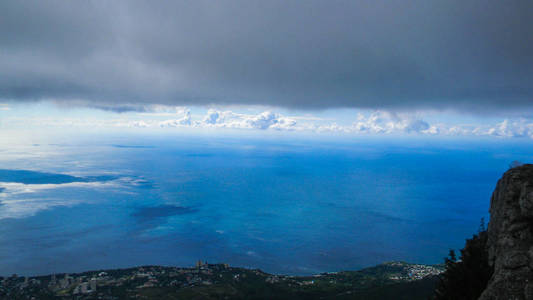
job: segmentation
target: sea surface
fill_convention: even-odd
[[[513,160],[531,163],[533,156],[532,144],[528,142],[502,141],[431,140],[401,139],[386,142],[375,139],[346,141],[267,138],[212,137],[206,136],[138,137],[133,135],[124,137],[91,138],[59,143],[3,145],[0,154],[0,275],[19,274],[31,275],[148,265],[192,266],[197,260],[255,268],[274,273],[303,274],[356,269],[394,260],[430,264],[441,263],[450,249],[458,249],[479,229],[481,217],[487,221],[491,193],[498,179]]]

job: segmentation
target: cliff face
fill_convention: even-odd
[[[508,170],[498,182],[491,199],[490,213],[491,217],[488,227],[488,240],[487,244],[489,256],[489,265],[494,268],[494,273],[486,288],[479,299],[483,300],[494,299],[533,299],[533,164],[528,164]]]

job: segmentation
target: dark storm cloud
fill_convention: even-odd
[[[0,1],[0,98],[16,101],[50,99],[70,105],[81,104],[119,111],[142,104],[260,104],[302,108],[356,107],[369,108],[450,108],[462,110],[518,110],[532,107],[533,98],[533,1],[454,0],[438,1],[181,1],[7,1]]]

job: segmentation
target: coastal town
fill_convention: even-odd
[[[356,295],[360,292],[378,286],[384,286],[422,280],[435,277],[443,271],[442,266],[419,265],[400,262],[393,262],[362,270],[325,273],[307,276],[272,275],[257,269],[248,269],[231,267],[227,264],[210,264],[200,261],[191,268],[148,266],[125,269],[86,272],[75,274],[55,274],[44,276],[29,277],[13,275],[6,277],[0,277],[0,299],[72,299],[83,300],[88,299],[103,299],[107,300],[118,299],[205,298],[221,298],[232,299],[256,293],[258,299],[263,295],[270,295],[274,298],[285,295],[300,296]]]

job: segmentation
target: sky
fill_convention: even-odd
[[[65,272],[72,268],[122,267],[137,264],[187,264],[198,259],[259,267],[269,267],[280,272],[305,272],[275,269],[297,260],[310,262],[305,273],[340,270],[353,258],[352,268],[394,259],[435,263],[476,229],[479,218],[485,214],[493,184],[512,161],[530,161],[533,138],[533,6],[532,0],[266,0],[174,1],[152,0],[0,0],[0,228],[0,258],[0,270],[33,273]],[[151,232],[145,233],[143,212],[162,222]],[[43,176],[60,182],[17,181],[16,176]],[[301,256],[285,251],[293,246],[309,253]],[[93,255],[104,249],[111,255]]]
[[[215,1],[7,1],[0,2],[0,130],[19,130],[33,128],[132,128],[140,130],[208,130],[225,129],[288,132],[385,135],[522,137],[533,138],[533,2],[524,0],[498,1],[487,0],[453,1]]]

